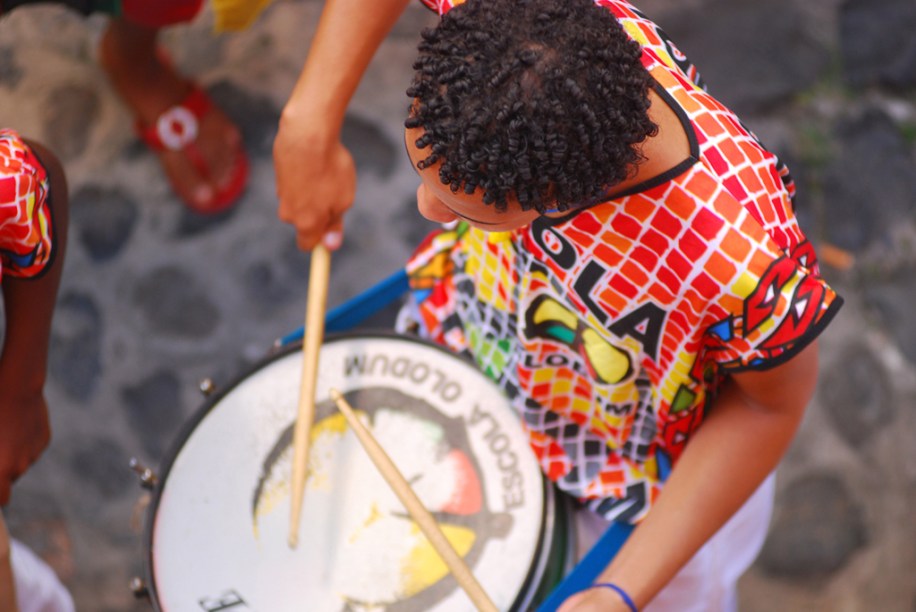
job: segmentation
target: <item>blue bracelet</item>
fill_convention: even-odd
[[[600,587],[608,588],[616,592],[632,612],[638,612],[638,609],[632,599],[625,590],[615,584],[607,582],[603,582],[599,583],[594,583],[591,588]]]

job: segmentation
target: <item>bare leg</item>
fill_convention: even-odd
[[[101,40],[100,51],[101,63],[115,89],[143,126],[153,124],[161,113],[184,99],[192,89],[192,83],[178,74],[157,49],[158,30],[139,25],[123,19],[112,19]],[[204,208],[211,204],[216,193],[230,182],[232,171],[241,152],[241,137],[239,131],[219,109],[213,108],[201,120],[196,145],[210,171],[208,176],[201,175],[188,160],[187,155],[181,151],[163,151],[159,153],[163,168],[177,194],[183,199]]]

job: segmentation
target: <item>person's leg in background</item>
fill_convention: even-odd
[[[232,123],[195,84],[178,73],[158,45],[159,32],[164,27],[189,21],[198,13],[203,0],[124,0],[122,16],[111,19],[101,39],[99,54],[101,64],[116,91],[134,114],[141,136],[159,156],[165,173],[176,194],[193,210],[202,213],[215,213],[229,208],[243,192],[247,180],[248,164],[239,130]]]

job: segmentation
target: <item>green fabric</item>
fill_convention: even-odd
[[[107,13],[113,16],[120,16],[122,13],[121,0],[95,0],[94,3],[93,12]]]
[[[120,16],[122,13],[121,0],[0,0],[0,13],[8,13],[17,8],[28,5],[37,4],[58,4],[63,5],[85,15],[89,15],[93,13],[105,13],[114,16]]]

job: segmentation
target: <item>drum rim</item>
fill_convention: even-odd
[[[557,499],[557,491],[553,484],[541,473],[544,501],[540,526],[539,538],[531,565],[525,579],[521,585],[515,600],[510,608],[510,612],[525,612],[531,609],[532,604],[537,596],[540,584],[544,577],[550,562],[549,556],[554,547],[554,541],[557,537],[556,529],[557,513],[559,509],[559,503]]]
[[[216,405],[221,400],[252,374],[266,367],[275,361],[302,350],[302,339],[277,346],[231,378],[228,383],[207,396],[205,400],[185,422],[179,432],[171,442],[161,462],[157,482],[151,493],[150,501],[146,511],[142,543],[147,548],[143,557],[146,588],[151,603],[156,610],[163,611],[159,597],[153,562],[153,530],[163,490],[173,465],[182,449],[198,426]],[[552,545],[554,524],[556,520],[557,500],[549,490],[551,484],[539,468],[544,489],[539,535],[530,567],[510,610],[522,610],[521,605],[528,605],[535,594],[534,585],[542,580],[547,561],[544,556],[549,553]],[[387,330],[361,330],[325,334],[322,345],[352,339],[371,339],[396,340],[421,344],[463,361],[474,369],[505,397],[503,390],[477,368],[476,364],[468,356],[455,353],[443,346],[423,338],[410,336]],[[531,591],[528,597],[523,598],[527,589]]]

